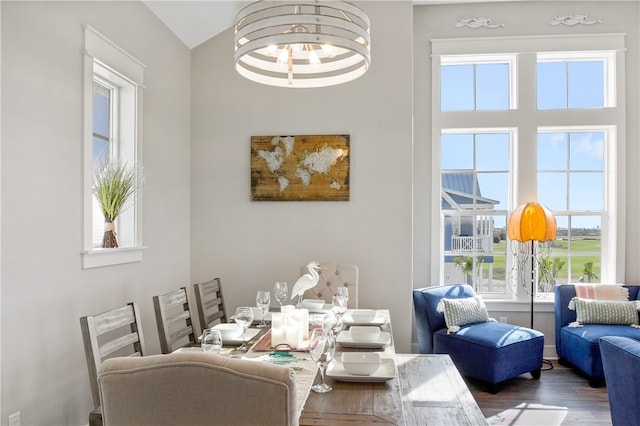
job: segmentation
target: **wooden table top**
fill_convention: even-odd
[[[391,343],[382,349],[368,349],[337,346],[335,358],[339,359],[343,351],[378,351],[383,358],[392,358],[396,366],[396,377],[385,382],[343,382],[327,376],[327,382],[334,388],[330,393],[320,394],[310,391],[300,418],[300,425],[362,426],[369,425],[462,425],[487,425],[486,420],[455,366],[448,355],[396,354],[392,338]],[[268,329],[264,329],[250,341],[255,344]],[[390,320],[380,328],[392,334]],[[233,348],[225,348],[224,352],[234,353]],[[388,310],[379,310],[389,318]],[[250,351],[249,356],[256,355]]]

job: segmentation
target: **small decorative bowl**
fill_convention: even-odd
[[[221,332],[221,336],[224,342],[226,340],[233,340],[239,337],[242,333],[242,328],[238,324],[234,323],[222,323],[214,326],[213,329],[219,330]]]
[[[348,329],[354,342],[376,342],[379,338],[381,331],[378,326],[352,326]]]
[[[375,352],[343,352],[341,359],[344,368],[347,373],[354,375],[371,375],[378,369],[381,361],[379,353]]]
[[[372,309],[357,309],[352,311],[351,310],[351,315],[352,319],[356,322],[360,322],[364,323],[371,322],[375,319],[376,311]]]
[[[325,301],[321,299],[303,299],[302,302],[302,306],[307,309],[314,310],[318,310],[322,309],[325,303]]]

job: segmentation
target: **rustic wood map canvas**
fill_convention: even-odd
[[[304,135],[302,136],[251,136],[251,188],[252,200],[282,200],[286,201],[311,200],[349,201],[349,176],[350,156],[349,135]]]

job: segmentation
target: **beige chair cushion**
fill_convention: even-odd
[[[308,290],[304,294],[304,298],[319,299],[323,299],[328,303],[332,303],[332,299],[336,292],[336,288],[341,287],[347,287],[349,291],[348,309],[358,309],[358,266],[352,265],[320,262],[327,269],[319,270],[319,280],[316,286]],[[306,267],[302,267],[302,272],[306,273]]]
[[[148,356],[140,358],[113,358],[104,362],[98,378],[105,426],[148,425],[158,426],[164,425],[297,425],[295,380],[293,370],[286,367],[273,365],[262,362],[227,358],[219,355],[197,352],[180,352],[171,354]]]

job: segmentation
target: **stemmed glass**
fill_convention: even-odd
[[[262,316],[260,323],[257,327],[262,328],[268,327],[268,325],[265,321],[265,317],[270,305],[271,300],[269,291],[261,291],[263,290],[257,292],[256,301],[256,306],[260,309]]]
[[[274,294],[276,299],[279,303],[282,308],[282,306],[283,302],[287,300],[288,294],[288,290],[287,283],[283,281],[277,281],[275,284]]]
[[[222,348],[223,344],[221,333],[219,330],[209,329],[204,329],[201,344],[202,350],[206,352],[220,353]]]
[[[349,294],[348,288],[346,287],[340,287],[336,288],[336,294],[334,295],[344,297],[345,303],[345,308],[348,304]]]
[[[347,311],[347,300],[344,296],[340,296],[336,294],[336,295],[332,297],[332,311],[335,315],[336,319],[336,323],[334,329],[338,331],[342,329],[343,324],[342,319],[343,314]]]
[[[310,335],[309,345],[311,358],[316,362],[320,370],[321,379],[320,383],[315,385],[311,388],[314,392],[321,393],[325,393],[331,391],[332,387],[327,384],[325,380],[327,365],[333,360],[335,353],[335,339],[332,331],[321,328],[315,328]]]
[[[253,313],[250,307],[238,307],[235,312],[234,320],[242,329],[242,336],[243,342],[241,346],[236,349],[242,351],[247,351],[249,348],[246,341],[245,335],[246,329],[250,326],[253,321]]]

